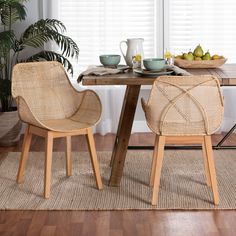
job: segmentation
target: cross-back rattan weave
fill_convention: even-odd
[[[215,132],[219,127],[221,123],[223,114],[223,100],[218,79],[212,76],[162,76],[157,78],[153,85],[147,105],[142,99],[142,104],[148,124],[151,130],[157,134],[164,135],[209,135]]]
[[[71,84],[63,67],[59,62],[34,62],[32,63],[21,63],[16,65],[13,70],[12,85],[12,94],[17,99],[19,114],[22,120],[27,123],[54,131],[66,132],[78,130],[78,129],[90,127],[94,125],[99,121],[101,114],[101,104],[97,94],[90,90],[86,90],[82,92],[76,91]]]
[[[207,185],[212,188],[214,204],[219,205],[219,197],[213,155],[212,151],[211,134],[215,132],[219,127],[221,123],[223,114],[223,99],[218,80],[212,76],[161,76],[155,80],[147,104],[142,98],[142,104],[145,114],[148,126],[156,135],[150,179],[150,186],[153,186],[152,205],[158,205],[158,194],[160,182],[161,171],[164,154],[164,147],[166,143],[183,144],[192,144],[199,143],[202,145]]]

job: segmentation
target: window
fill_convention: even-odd
[[[80,50],[79,62],[73,61],[75,68],[75,76],[89,65],[95,65],[99,64],[99,55],[107,53],[115,53],[120,55],[119,42],[128,38],[137,37],[144,38],[144,49],[145,57],[162,56],[162,50],[166,48],[176,54],[182,53],[194,48],[200,43],[205,52],[209,49],[211,54],[220,54],[225,56],[231,63],[236,62],[236,29],[234,25],[236,21],[236,4],[235,0],[201,0],[197,1],[191,0],[144,0],[140,1],[136,0],[93,0],[89,1],[85,0],[59,0],[53,2],[57,5],[52,8],[57,11],[56,16],[66,25],[68,34],[78,43]]]
[[[155,13],[156,5],[155,0],[144,0],[140,1],[134,0],[93,0],[89,1],[85,0],[59,0],[58,7],[58,19],[60,20],[66,25],[68,34],[77,42],[80,49],[80,54],[78,62],[74,62],[75,75],[79,74],[79,71],[83,70],[89,65],[95,65],[99,64],[99,55],[104,54],[120,54],[119,42],[128,38],[144,38],[144,51],[145,57],[153,57],[156,53],[156,43],[155,38],[156,30]]]
[[[167,0],[165,3],[166,20],[164,29],[166,30],[165,47],[176,54],[188,51],[189,49],[193,49],[200,43],[204,50],[205,51],[209,50],[211,54],[218,54],[223,55],[227,58],[229,63],[236,63],[236,29],[235,25],[236,19],[236,0],[201,0],[195,1],[191,0]]]
[[[163,50],[166,48],[175,53],[181,53],[192,49],[200,43],[205,51],[209,49],[212,54],[218,53],[223,55],[228,58],[228,62],[236,63],[236,28],[234,25],[236,21],[236,0],[143,0],[49,0],[51,1],[41,0],[42,4],[41,8],[43,17],[50,17],[57,18],[63,22],[66,26],[68,35],[76,41],[80,49],[80,55],[78,61],[72,61],[74,68],[74,83],[79,73],[89,65],[95,65],[99,64],[99,54],[112,53],[120,54],[119,42],[128,38],[144,38],[144,51],[145,57],[163,56]],[[116,126],[118,122],[123,93],[122,86],[119,89],[111,87],[101,86],[94,86],[94,89],[98,92],[103,104],[103,113],[102,122],[96,127],[98,132],[104,134],[108,132],[116,132]],[[138,132],[148,131],[143,113],[139,106],[136,113],[133,131]],[[145,87],[141,92],[141,96],[148,96],[149,92]]]

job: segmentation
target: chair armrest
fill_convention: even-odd
[[[94,125],[98,123],[101,117],[102,109],[102,105],[99,96],[94,91],[90,90],[85,90],[83,91],[77,91],[77,96],[80,100],[80,102],[77,110],[73,116],[71,118],[76,121],[91,124],[89,125]]]
[[[24,98],[20,96],[19,95],[16,99],[18,108],[18,113],[21,120],[26,123],[37,126],[38,127],[45,128],[45,127],[36,117],[33,113],[33,112],[28,105]]]

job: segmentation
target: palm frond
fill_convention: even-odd
[[[26,16],[26,10],[25,6],[21,3],[23,1],[19,0],[0,0],[0,15],[3,26],[4,25],[9,27],[18,20],[24,20]]]
[[[22,36],[22,38],[29,38],[33,35],[37,33],[44,32],[47,30],[51,30],[63,33],[66,29],[65,25],[61,22],[59,20],[53,19],[42,19],[40,20],[39,20],[33,24],[30,25],[24,32]]]
[[[40,52],[35,54],[28,58],[23,61],[26,62],[43,61],[57,61],[61,63],[66,69],[67,71],[73,75],[73,67],[69,60],[60,54],[52,51],[42,51]]]
[[[11,81],[9,80],[0,78],[0,97],[1,111],[3,112],[8,111],[10,110],[11,102]]]
[[[46,33],[46,29],[40,27],[36,27],[38,26],[34,24],[29,27],[33,26],[31,27],[33,28],[27,29],[27,33],[24,32],[20,39],[20,43],[25,46],[30,46],[35,48],[42,47],[43,47],[45,43],[47,43],[51,39]]]
[[[65,30],[66,32],[66,28],[64,24],[60,21],[56,19],[47,19],[49,18],[42,20],[39,21],[43,21],[45,25],[48,29],[54,30],[58,32],[62,32],[62,34]]]
[[[64,25],[60,21],[53,19],[41,19],[27,28],[21,37],[20,42],[22,45],[34,47],[34,48],[41,47],[46,43],[50,41],[52,41],[56,43],[60,48],[62,50],[62,54],[67,57],[75,57],[77,58],[79,54],[79,49],[76,43],[69,37],[62,34],[66,29]]]
[[[52,30],[48,32],[51,36],[51,40],[55,42],[60,48],[62,52],[63,55],[67,57],[73,57],[78,58],[79,53],[79,49],[76,43],[69,37],[62,34],[58,32],[52,31]]]
[[[13,31],[2,31],[4,32],[0,32],[0,57],[4,56],[8,53],[9,53],[10,50],[14,48],[15,43],[16,39],[15,34],[14,35]]]

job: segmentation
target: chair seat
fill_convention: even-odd
[[[95,123],[81,122],[75,121],[70,118],[66,119],[61,119],[45,120],[42,122],[46,127],[47,129],[60,132],[69,132],[78,131],[81,129],[89,128],[95,125],[93,124]]]

